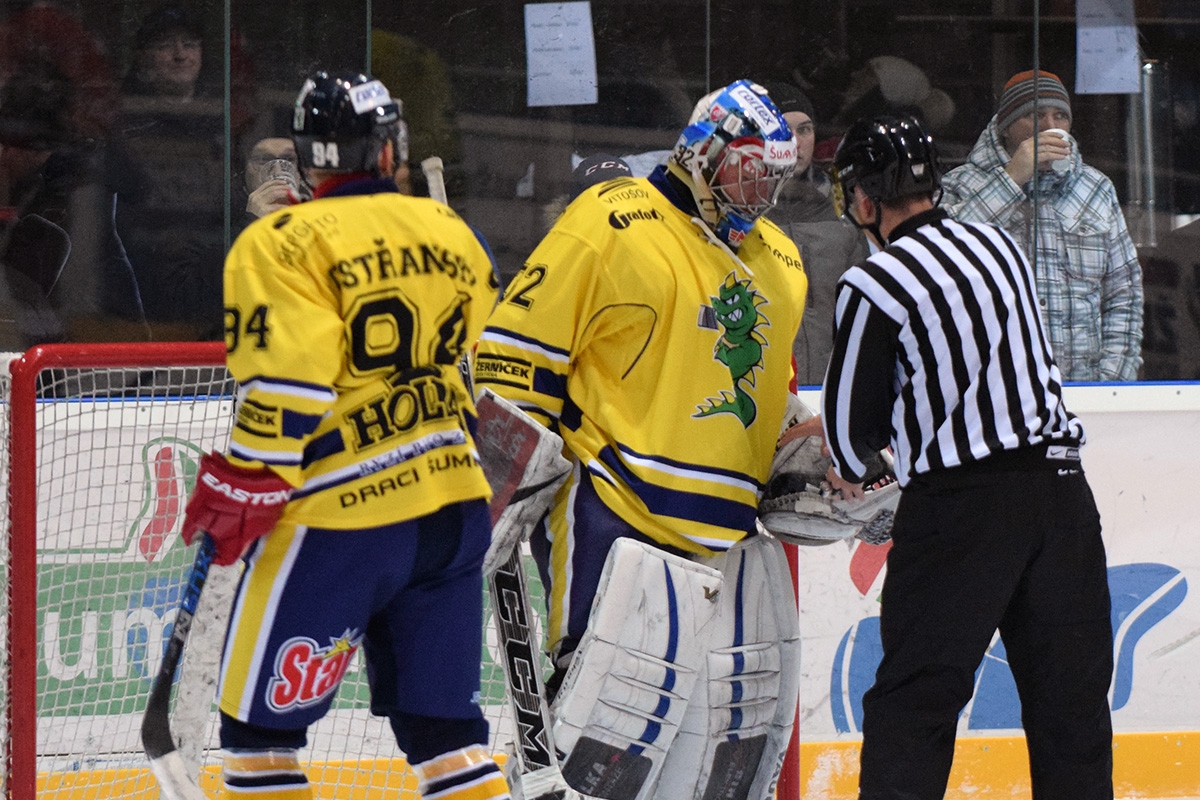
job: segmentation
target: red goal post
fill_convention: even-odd
[[[142,714],[193,554],[178,537],[182,514],[201,453],[226,446],[232,422],[235,386],[224,368],[224,344],[214,343],[135,343],[39,346],[22,355],[9,354],[0,375],[0,400],[5,406],[0,471],[3,530],[5,593],[0,594],[0,635],[7,640],[7,673],[0,676],[0,702],[5,714],[0,736],[6,755],[1,790],[12,800],[43,798],[155,798],[158,792],[137,738]],[[385,720],[369,715],[365,671],[358,664],[347,673],[333,711],[310,732],[310,745],[301,755],[318,797],[392,798],[400,792],[415,797],[415,780],[401,758]],[[489,618],[482,661],[482,701],[492,729],[492,751],[499,755],[513,735],[500,662]],[[181,751],[197,769],[202,789],[215,798],[220,785],[214,707],[208,705],[205,730],[179,731]],[[795,733],[778,792],[780,798],[799,798],[798,738]],[[530,562],[531,593],[542,591]],[[795,576],[795,548],[787,548]]]

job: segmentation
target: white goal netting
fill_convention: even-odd
[[[99,366],[65,346],[55,352],[79,363],[68,367],[53,359],[15,392],[7,356],[0,375],[2,450],[0,454],[4,594],[0,626],[12,658],[0,660],[4,745],[11,753],[2,789],[15,800],[56,797],[98,799],[158,796],[139,742],[141,716],[166,643],[194,553],[179,537],[183,509],[202,453],[225,447],[233,417],[233,384],[221,364],[219,347],[181,346],[178,361],[143,359],[139,345],[122,345],[120,364],[106,348]],[[366,673],[360,662],[351,664],[330,714],[309,732],[310,745],[302,754],[318,797],[374,799],[415,790],[415,779],[405,767],[386,720],[369,715]],[[201,787],[213,797],[220,788],[215,706],[208,695],[195,722],[177,730],[182,755],[196,765]],[[512,736],[501,665],[490,623],[486,618],[482,661],[482,702],[491,723],[493,751],[501,753]],[[527,558],[535,607],[541,607],[541,586]],[[183,680],[191,662],[185,656]]]

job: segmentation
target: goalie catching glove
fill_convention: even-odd
[[[279,520],[292,492],[292,486],[269,469],[248,469],[231,464],[223,455],[214,452],[202,457],[195,488],[186,508],[182,536],[186,544],[191,545],[198,532],[206,533],[215,541],[216,553],[213,563],[220,567],[235,563],[254,540],[270,532]]]
[[[779,447],[775,455],[766,489],[759,503],[759,520],[766,529],[786,542],[801,545],[821,545],[854,537],[876,544],[888,541],[900,489],[895,476],[890,453],[882,451],[867,462],[868,471],[863,483],[865,497],[861,500],[846,500],[826,482],[825,477],[832,464],[831,457],[822,454],[822,437],[815,435],[793,439]],[[791,395],[784,431],[815,416],[797,396]]]

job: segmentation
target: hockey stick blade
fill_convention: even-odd
[[[142,721],[141,736],[144,751],[149,759],[151,768],[159,783],[162,794],[169,800],[208,800],[196,783],[195,776],[189,775],[176,746],[170,724],[170,697],[175,674],[181,659],[195,613],[216,552],[215,543],[209,535],[203,534],[173,626],[172,633],[155,679]]]
[[[567,784],[559,767],[555,766],[515,775],[511,792],[513,800],[581,800],[581,795]]]

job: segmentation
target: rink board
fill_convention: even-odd
[[[1114,781],[1116,798],[1200,798],[1195,765],[1200,763],[1200,738],[1193,734],[1122,734],[1114,742]],[[1030,794],[1024,740],[1019,737],[972,737],[958,741],[947,800],[973,800],[980,797],[1029,798]],[[360,763],[332,764],[307,770],[317,797],[326,800],[419,800],[415,776],[401,758]],[[802,799],[809,800],[852,800],[857,797],[858,742],[802,743],[800,755]],[[73,772],[44,775],[37,781],[40,800],[80,800],[85,796],[74,787],[87,786],[86,800],[105,800],[116,797],[156,800],[159,791],[147,769],[107,770],[102,775]],[[210,766],[201,775],[200,786],[214,799],[221,788],[218,766]]]
[[[1104,521],[1114,597],[1117,669],[1112,692],[1118,797],[1200,797],[1200,737],[1195,710],[1200,706],[1200,541],[1190,477],[1200,446],[1200,385],[1136,386],[1068,387],[1068,404],[1083,420],[1090,437],[1083,459]],[[883,570],[882,554],[839,544],[801,550],[799,591],[803,642],[801,696],[801,778],[804,797],[855,797],[861,691],[868,685],[878,653],[872,634]],[[104,716],[140,717],[146,689],[172,618],[174,595],[160,586],[156,594],[134,591],[145,605],[113,605],[111,594],[93,606],[39,601],[39,683],[79,687],[39,721],[39,752],[55,752],[54,739],[70,730],[105,730]],[[1027,769],[1017,707],[998,641],[980,673],[977,696],[964,713],[950,797],[1028,797]],[[177,542],[177,524],[147,552],[144,524],[116,531],[97,528],[97,518],[72,519],[75,509],[65,508],[39,557],[50,589],[59,570],[72,571],[71,578],[124,584],[153,565],[174,576],[185,572],[188,552]],[[136,742],[112,742],[115,758],[87,764],[40,763],[39,795],[59,798],[157,795],[136,753]],[[149,465],[172,457],[178,467],[208,448],[213,431],[195,431],[183,441],[125,442],[139,456],[125,465],[129,481],[113,501],[146,512],[154,495]],[[367,799],[412,789],[401,759],[385,755],[370,762],[328,765],[365,777],[352,796]],[[361,707],[364,701],[362,675],[353,669],[337,708]],[[90,550],[120,565],[82,575],[78,556]],[[87,448],[73,446],[61,475],[71,482],[81,481],[90,467],[72,461]],[[110,426],[100,413],[94,423],[75,432],[84,437]],[[208,788],[216,789],[216,769],[208,768]],[[58,492],[47,487],[47,505],[55,504]],[[816,406],[815,392],[805,395]]]
[[[1114,753],[1118,797],[1200,797],[1200,580],[1200,502],[1192,479],[1200,447],[1200,385],[1194,384],[1067,386],[1067,406],[1082,419],[1089,439],[1081,454],[1104,524],[1113,607],[1115,673],[1110,695],[1116,741]],[[878,639],[879,594],[885,570],[886,549],[856,543],[799,549],[799,586],[802,641],[801,724],[803,797],[855,798],[861,723],[861,695],[870,685],[881,654]],[[1028,764],[1020,728],[1020,706],[998,637],[976,676],[976,693],[960,719],[958,748],[950,786],[963,797],[1029,797]],[[811,391],[801,393],[813,408],[819,407],[819,394]]]

